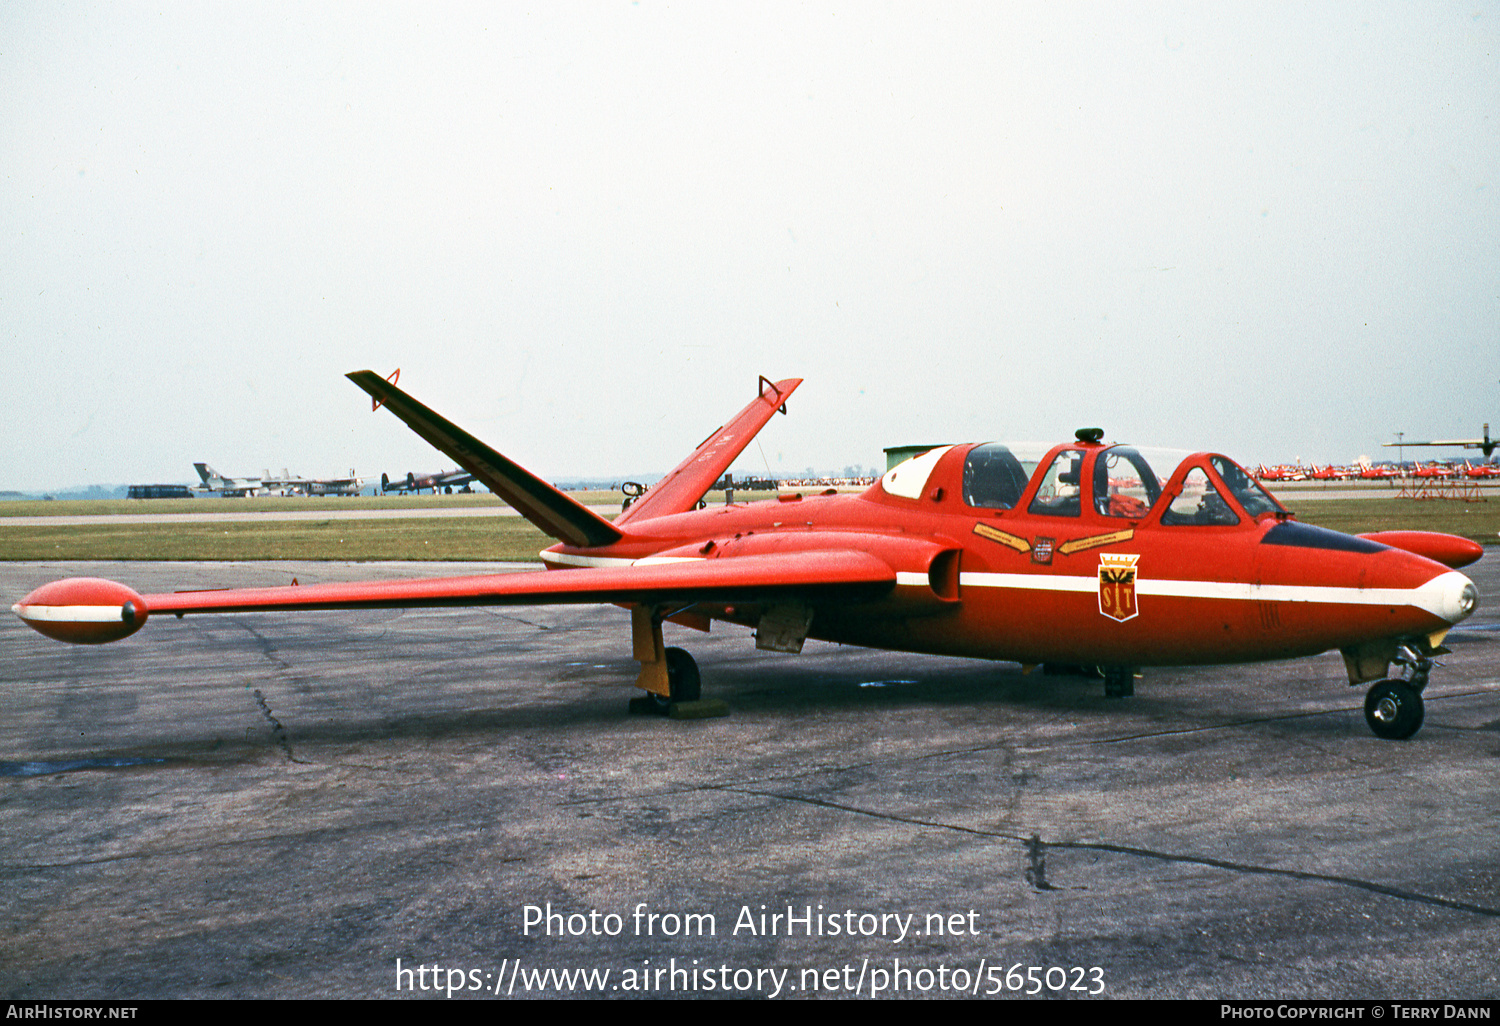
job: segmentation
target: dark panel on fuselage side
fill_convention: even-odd
[[[1389,546],[1329,529],[1289,521],[1278,524],[1269,530],[1261,540],[1261,544],[1365,553],[1373,553],[1387,550]]]

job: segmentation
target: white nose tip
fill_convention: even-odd
[[[1470,616],[1478,606],[1478,592],[1472,581],[1464,575],[1454,570],[1437,576],[1417,590],[1418,604],[1422,607],[1452,624],[1456,624]]]

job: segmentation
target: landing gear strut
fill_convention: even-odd
[[[691,703],[701,705],[701,676],[696,662],[688,652],[680,648],[663,646],[661,625],[663,610],[638,605],[632,611],[634,656],[642,665],[636,685],[646,693],[631,699],[629,708],[633,712],[680,716]],[[696,709],[696,715],[723,715],[716,710]]]

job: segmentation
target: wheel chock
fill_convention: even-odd
[[[628,708],[630,714],[639,715],[656,714],[660,711],[658,705],[650,694],[642,694],[629,699]]]
[[[701,699],[696,701],[676,702],[670,703],[667,715],[673,719],[681,720],[702,719],[728,716],[730,712],[728,704],[724,699]]]
[[[648,694],[632,697],[627,705],[631,714],[642,715],[664,715],[672,719],[687,720],[722,717],[730,714],[728,703],[721,699],[705,699],[683,702],[662,703],[653,696]]]

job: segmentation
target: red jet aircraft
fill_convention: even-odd
[[[1081,429],[1076,440],[1033,455],[996,443],[941,446],[899,464],[862,494],[782,495],[775,499],[702,508],[701,497],[802,382],[761,380],[757,397],[611,523],[428,409],[372,371],[348,377],[559,542],[540,554],[550,572],[144,595],[109,580],[67,579],[38,588],[13,610],[40,633],[74,643],[103,643],[131,635],[151,616],[284,610],[612,602],[629,608],[643,704],[665,709],[699,699],[699,673],[691,655],[663,644],[663,620],[705,629],[716,619],[754,627],[759,648],[796,652],[807,637],[883,649],[1101,669],[1107,696],[1129,695],[1141,666],[1239,663],[1342,651],[1351,685],[1373,680],[1365,705],[1368,724],[1382,738],[1409,738],[1423,723],[1422,690],[1444,634],[1476,607],[1475,585],[1455,569],[1480,558],[1480,545],[1449,535],[1397,531],[1357,537],[1299,523],[1235,462],[1208,452],[1169,455],[1102,442],[1102,429]],[[1402,677],[1383,680],[1394,662]]]

